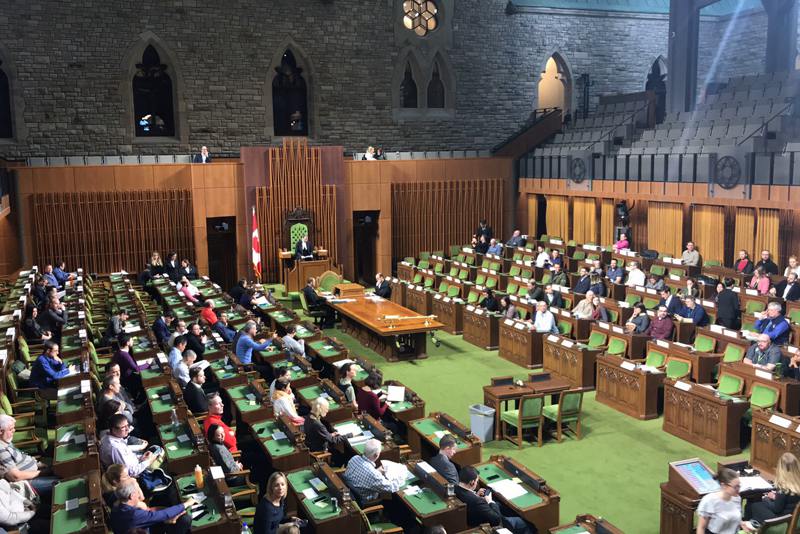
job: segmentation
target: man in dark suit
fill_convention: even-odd
[[[733,283],[733,279],[726,278],[717,286],[722,288],[717,295],[717,315],[716,324],[732,329],[738,329],[740,325],[740,302],[737,294],[732,291]]]
[[[203,385],[205,382],[205,374],[203,370],[198,367],[192,367],[189,371],[190,380],[184,388],[183,393],[183,397],[187,406],[194,415],[208,411],[208,404],[206,394],[203,389]]]
[[[42,309],[47,305],[46,279],[44,277],[38,276],[35,281],[34,286],[32,290],[32,295],[33,301],[37,308]]]
[[[206,146],[202,146],[199,154],[196,154],[193,159],[193,163],[211,163],[212,159]]]
[[[167,261],[164,265],[164,271],[174,283],[178,282],[180,278],[180,264],[177,253],[172,251],[167,254]]]
[[[584,294],[588,291],[591,286],[591,279],[588,272],[588,269],[584,267],[580,269],[580,277],[573,290],[575,293]]]
[[[678,296],[673,295],[669,287],[665,286],[660,292],[661,297],[658,304],[655,308],[656,309],[660,306],[664,306],[667,308],[668,314],[672,316],[679,312],[683,308],[683,304]]]
[[[787,301],[795,301],[800,300],[800,285],[797,281],[797,274],[793,272],[790,272],[787,278],[779,283],[769,291],[777,297],[782,298]]]
[[[439,440],[439,453],[431,458],[428,462],[447,482],[456,486],[459,482],[458,472],[456,466],[452,463],[451,459],[455,454],[457,450],[455,438],[451,434],[446,434]]]
[[[170,325],[174,319],[174,315],[172,311],[168,311],[157,318],[152,325],[152,329],[158,342],[163,345],[167,343],[171,335],[169,328]]]
[[[498,504],[493,501],[490,490],[483,488],[477,491],[478,471],[473,466],[466,466],[461,469],[459,476],[459,483],[455,488],[456,497],[466,505],[468,526],[475,527],[485,524],[495,527],[502,526],[509,529],[516,534],[528,534],[532,531],[525,521],[515,516],[503,516]]]
[[[744,250],[740,250],[738,254],[738,258],[734,260],[733,264],[733,268],[737,271],[744,274],[752,274],[754,270],[754,266],[752,262],[749,258],[747,252]]]
[[[323,328],[328,328],[332,326],[334,322],[333,310],[327,305],[325,299],[317,295],[316,291],[314,289],[314,278],[312,277],[307,279],[307,284],[302,291],[310,311],[322,311],[326,313]]]
[[[522,237],[520,230],[516,229],[513,233],[511,238],[507,241],[506,246],[509,247],[524,247],[527,241],[523,235]]]
[[[759,267],[763,268],[764,272],[771,275],[779,275],[779,270],[777,265],[771,258],[770,252],[767,250],[763,250],[761,253],[761,260],[755,264],[754,270],[759,268]]]
[[[312,260],[314,257],[313,246],[309,239],[308,235],[304,235],[300,240],[298,240],[295,246],[295,260]]]
[[[693,297],[688,296],[683,299],[684,303],[682,310],[677,313],[676,317],[680,322],[691,323],[698,327],[702,327],[707,325],[709,321],[709,318],[703,307],[698,305]]]
[[[381,273],[376,273],[376,284],[374,294],[380,297],[387,299],[391,298],[391,293],[392,289],[389,283]]]
[[[474,235],[475,238],[480,241],[480,237],[483,236],[487,245],[493,236],[492,228],[487,225],[487,220],[483,219],[479,222],[479,226],[476,231]]]
[[[198,272],[196,267],[190,263],[188,259],[185,258],[181,260],[181,264],[179,272],[179,278],[185,276],[189,280],[196,280],[198,277]]]

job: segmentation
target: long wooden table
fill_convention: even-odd
[[[651,373],[638,368],[633,368],[634,364],[616,356],[600,355],[597,360],[596,400],[627,415],[640,419],[652,419],[658,417],[658,389],[664,378],[664,373]]]
[[[426,358],[426,337],[428,332],[443,328],[444,324],[433,319],[416,318],[418,314],[391,301],[374,298],[357,297],[353,300],[345,302],[333,300],[328,303],[338,312],[342,321],[342,330],[356,338],[364,345],[380,354],[389,361],[397,361],[403,359],[417,359]],[[398,348],[396,340],[400,338],[402,348]],[[412,319],[401,319],[404,317],[415,317]]]
[[[501,436],[500,427],[500,415],[504,405],[509,401],[517,402],[523,396],[536,394],[551,395],[557,403],[556,396],[570,388],[570,383],[567,379],[556,376],[552,376],[548,373],[531,373],[528,381],[522,382],[521,386],[513,383],[509,384],[487,385],[483,387],[484,399],[484,405],[491,407],[495,410],[494,439],[499,440]]]
[[[741,453],[741,425],[742,417],[749,407],[749,402],[730,397],[717,395],[715,390],[701,385],[664,379],[664,411],[663,430],[718,455],[725,456]]]

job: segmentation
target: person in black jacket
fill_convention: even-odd
[[[793,272],[790,272],[787,278],[779,283],[777,285],[770,289],[770,294],[777,297],[782,298],[787,301],[795,301],[800,300],[800,284],[797,279],[797,274]]]
[[[475,232],[473,237],[479,241],[482,235],[486,243],[490,241],[493,236],[492,228],[488,225],[486,220],[482,219],[479,223],[479,226]]]
[[[754,267],[753,263],[749,258],[747,252],[744,250],[740,250],[737,257],[734,261],[732,267],[738,272],[745,274],[752,274]]]
[[[765,273],[772,275],[779,275],[779,270],[777,265],[771,258],[770,252],[767,250],[763,250],[761,253],[761,260],[755,264],[754,269],[762,268]]]
[[[208,404],[206,394],[203,388],[206,379],[204,371],[198,367],[194,367],[189,370],[190,380],[184,388],[183,393],[183,397],[187,406],[193,414],[197,414],[208,412]]]
[[[333,326],[334,322],[334,316],[333,311],[322,297],[318,296],[314,288],[315,281],[313,277],[307,279],[307,284],[302,291],[310,311],[319,310],[324,311],[326,314],[322,327],[325,328],[329,328]]]
[[[492,290],[488,289],[484,291],[484,298],[480,301],[480,306],[488,311],[493,312],[499,311],[500,307],[498,300],[496,299]]]
[[[25,315],[25,319],[22,325],[22,331],[27,342],[37,344],[50,339],[52,337],[49,331],[43,328],[38,321],[38,315],[39,311],[37,307],[31,304],[26,306]]]
[[[590,289],[592,282],[587,268],[584,267],[580,269],[580,277],[573,288],[573,292],[581,294],[585,294]]]
[[[177,252],[173,251],[169,251],[167,255],[167,261],[164,267],[164,274],[167,274],[170,279],[173,283],[177,283],[180,279],[180,261],[179,263]]]
[[[325,418],[329,410],[329,404],[327,400],[321,396],[312,401],[310,412],[304,419],[305,444],[309,451],[314,452],[331,452],[332,456],[332,462],[336,465],[342,465],[347,459],[338,451],[336,446],[346,442],[347,438],[335,431]]]
[[[748,500],[746,504],[744,516],[746,520],[754,519],[761,522],[781,516],[791,514],[800,501],[800,463],[794,454],[787,452],[779,457],[774,482],[775,490],[765,494],[760,502]]]
[[[385,278],[382,273],[376,273],[376,284],[374,294],[385,299],[390,299],[392,290],[391,286]]]
[[[718,292],[716,297],[717,311],[716,323],[730,329],[739,329],[740,323],[740,305],[738,295],[731,290],[735,282],[730,278],[725,278],[717,287]]]
[[[504,516],[501,512],[499,505],[493,501],[490,491],[483,488],[477,491],[478,479],[478,472],[473,466],[466,466],[461,469],[459,476],[459,484],[455,487],[456,497],[467,505],[467,522],[470,527],[476,527],[486,523],[492,526],[502,526],[517,534],[529,534],[533,532],[525,521],[515,516]]]
[[[239,303],[243,294],[247,288],[247,280],[241,278],[228,292],[234,303]]]
[[[186,336],[187,344],[187,349],[195,352],[198,360],[202,360],[203,355],[205,351],[205,344],[207,341],[207,337],[198,323],[191,323],[188,328],[189,332]]]
[[[683,303],[680,296],[672,294],[671,288],[665,286],[660,292],[661,298],[655,308],[656,309],[661,306],[666,306],[669,315],[673,315],[679,312],[683,307]]]
[[[457,451],[457,443],[454,437],[450,434],[446,434],[439,440],[439,453],[429,459],[428,463],[449,483],[456,485],[459,483],[458,470],[451,460]]]

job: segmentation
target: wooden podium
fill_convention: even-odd
[[[719,485],[713,478],[714,473],[698,457],[670,463],[668,481],[661,484],[661,505],[660,534],[688,534],[694,531],[694,513],[701,499],[705,494],[719,490]]]
[[[301,261],[295,260],[293,252],[289,251],[279,251],[279,258],[281,261],[281,282],[286,288],[287,292],[299,291],[306,285],[308,278],[312,277],[317,278],[323,273],[330,270],[339,273],[339,269],[333,266],[328,254],[328,250],[316,250],[316,257],[319,259]]]

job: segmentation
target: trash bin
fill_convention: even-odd
[[[481,404],[474,404],[469,406],[470,415],[471,433],[476,436],[484,443],[493,440],[494,432],[494,423],[495,409]]]

